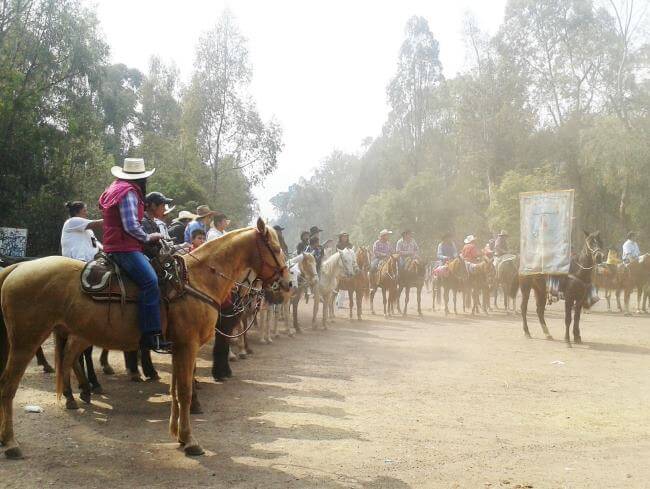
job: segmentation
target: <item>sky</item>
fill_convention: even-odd
[[[505,0],[395,0],[391,1],[363,0],[230,0],[86,0],[86,4],[96,8],[105,38],[111,48],[111,61],[124,63],[147,73],[150,55],[158,55],[166,62],[174,62],[180,70],[182,79],[188,81],[191,74],[196,44],[201,33],[211,28],[226,6],[234,14],[244,36],[248,39],[249,57],[253,72],[250,92],[264,120],[273,117],[282,126],[284,148],[278,159],[278,169],[254,190],[263,217],[274,217],[269,199],[303,177],[308,177],[324,158],[335,149],[354,153],[359,152],[363,138],[378,136],[387,115],[386,87],[396,68],[397,58],[407,20],[414,15],[424,16],[440,46],[440,56],[445,76],[452,77],[466,65],[467,52],[462,33],[463,17],[470,12],[483,30],[494,33],[503,19]]]

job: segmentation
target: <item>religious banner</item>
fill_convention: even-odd
[[[0,254],[11,257],[24,257],[26,253],[27,241],[27,229],[0,227]]]
[[[573,217],[574,190],[564,190],[551,192],[528,192],[520,194],[520,250],[521,256],[519,273],[523,275],[538,274],[569,274],[571,254],[571,241]]]

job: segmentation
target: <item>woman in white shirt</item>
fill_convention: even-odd
[[[213,224],[207,232],[206,241],[210,241],[218,238],[222,236],[226,233],[225,229],[231,222],[226,215],[221,213],[217,213],[214,218]]]
[[[103,220],[92,220],[88,219],[88,212],[86,204],[80,201],[73,201],[65,204],[70,216],[68,220],[64,223],[61,236],[61,243],[62,255],[71,258],[87,262],[92,260],[101,248],[101,244],[95,236],[94,231],[102,228]],[[103,392],[95,372],[92,357],[92,346],[83,352],[79,359],[82,369],[84,368],[84,358],[89,383],[93,393],[99,394]]]
[[[88,219],[88,212],[86,204],[79,201],[65,203],[70,216],[63,226],[61,238],[61,243],[62,255],[71,258],[81,260],[87,262],[92,260],[96,254],[101,248],[101,244],[97,239],[93,231],[101,229],[103,220],[92,220]]]

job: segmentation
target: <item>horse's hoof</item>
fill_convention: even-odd
[[[198,403],[192,403],[190,407],[190,414],[203,414],[203,411],[201,405]]]
[[[69,410],[78,410],[79,408],[79,406],[75,399],[67,399],[66,402],[66,409]]]
[[[184,449],[185,455],[188,456],[192,457],[197,456],[201,456],[205,454],[204,450],[200,445],[196,444],[196,445],[185,446]]]
[[[115,373],[114,369],[109,365],[104,365],[103,367],[102,365],[103,371],[103,373],[106,375],[114,375]]]
[[[14,447],[7,449],[5,452],[5,457],[8,459],[15,460],[19,460],[24,458],[22,451],[19,447]]]
[[[94,394],[99,395],[103,395],[104,393],[104,391],[101,385],[96,385],[92,387],[91,392]]]
[[[532,337],[530,333],[528,332],[526,332],[524,333],[526,338],[528,339],[532,339]]]
[[[43,366],[43,372],[46,373],[50,374],[55,372],[55,369],[51,366],[48,364],[44,365]]]
[[[582,344],[582,341],[580,336],[576,337],[574,337],[574,343],[577,344]]]
[[[83,402],[87,404],[90,404],[91,400],[91,393],[88,391],[83,391],[80,393],[80,397]]]
[[[244,352],[242,352],[238,354],[238,358],[243,360],[247,359],[247,354]]]
[[[545,338],[547,339],[545,340],[553,341],[553,339],[552,335],[548,334],[547,334]]]
[[[133,374],[130,376],[130,380],[133,382],[140,383],[138,382],[143,382],[143,381],[142,377],[138,374]]]

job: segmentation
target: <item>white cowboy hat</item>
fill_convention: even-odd
[[[464,239],[464,243],[467,244],[468,244],[472,242],[477,240],[477,238],[473,235],[469,235]]]
[[[111,169],[111,173],[116,177],[123,180],[136,180],[148,178],[155,172],[155,168],[147,171],[145,167],[144,159],[140,158],[125,158],[122,167],[118,166],[113,166]]]
[[[170,207],[169,206],[168,204],[165,204],[165,208],[164,215],[167,215],[174,211],[174,210],[176,206],[174,205]]]
[[[381,236],[393,234],[392,231],[386,229],[382,229],[384,230],[380,231],[379,235],[381,238]]]
[[[180,211],[177,219],[179,220],[183,220],[185,219],[190,220],[194,220],[197,216],[189,211],[183,210],[184,211]]]

